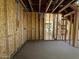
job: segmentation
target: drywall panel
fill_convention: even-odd
[[[32,12],[32,40],[35,40],[36,38],[36,13]]]

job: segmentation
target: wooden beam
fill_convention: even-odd
[[[46,6],[46,11],[44,12],[47,12],[51,4],[52,4],[52,0],[50,0],[50,1],[47,7]]]
[[[41,9],[41,0],[39,0],[39,13]]]
[[[55,33],[54,35],[55,31],[55,14],[53,14],[53,38],[55,38]]]
[[[69,44],[71,44],[71,35],[72,29],[71,31],[72,27],[72,20],[73,18],[72,17],[74,16],[70,15],[70,23],[69,34]]]
[[[73,3],[71,6],[70,4],[70,8],[71,8],[75,11],[77,11],[77,5],[76,7]]]
[[[77,11],[75,11],[74,17],[73,30],[73,34],[72,39],[73,37],[72,41],[72,45],[73,47],[77,47],[78,34],[78,32],[79,26],[78,28],[79,24],[79,5],[77,8]]]
[[[60,0],[62,1],[52,10],[52,14],[64,1],[65,0]]]
[[[32,7],[32,3],[31,0],[28,0],[32,13],[34,11]]]
[[[20,2],[27,11],[28,11],[28,10],[22,0],[19,0]]]
[[[72,46],[74,47],[78,46],[76,44],[78,38],[77,34],[78,36],[78,21],[77,16],[77,12],[75,12],[74,17],[73,27],[73,31],[72,36],[73,34],[72,39]]]
[[[70,3],[72,3],[76,0],[72,0],[71,2],[66,5],[66,6],[59,10],[59,13],[66,9],[67,8],[72,4]]]
[[[64,15],[64,17],[70,16],[71,15],[75,13],[75,11],[73,11],[69,13]]]

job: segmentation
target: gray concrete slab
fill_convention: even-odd
[[[15,59],[79,59],[79,49],[78,48],[74,48],[70,46],[64,42],[62,41],[28,41],[20,51],[21,52],[19,52],[12,58]]]

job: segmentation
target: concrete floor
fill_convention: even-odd
[[[78,48],[74,48],[70,46],[62,41],[28,41],[24,46],[12,59],[79,59],[79,49]]]

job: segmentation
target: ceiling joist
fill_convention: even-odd
[[[64,17],[70,16],[71,15],[75,13],[75,11],[73,11],[69,13],[64,15]]]
[[[64,1],[65,0],[60,0],[62,1],[52,10],[52,14]]]
[[[39,0],[39,13],[41,9],[41,0]]]
[[[59,10],[59,14],[60,13],[71,5],[71,3],[72,3],[76,0],[72,0],[71,2],[66,5],[66,6]]]
[[[31,0],[28,0],[32,13],[34,10],[33,9]]]
[[[50,1],[47,7],[46,6],[46,11],[44,12],[47,12],[51,4],[52,4],[52,0],[50,0]]]
[[[70,5],[70,9],[71,8],[76,11],[77,11],[77,7],[73,5]]]
[[[27,12],[28,10],[22,0],[19,0],[20,2],[26,10]]]

